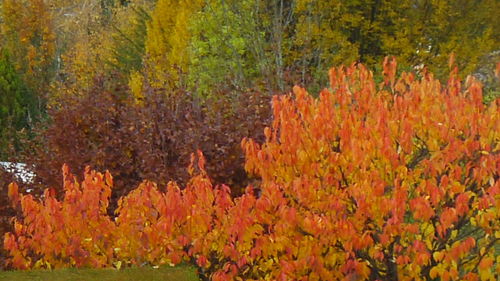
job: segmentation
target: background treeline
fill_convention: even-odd
[[[250,180],[244,171],[240,142],[243,137],[263,140],[263,128],[269,124],[271,115],[270,100],[272,94],[289,92],[292,85],[302,85],[314,92],[328,85],[326,73],[331,66],[359,62],[378,70],[384,55],[397,55],[400,69],[422,73],[428,69],[441,79],[447,77],[450,54],[454,54],[462,76],[473,73],[485,84],[485,104],[499,95],[498,82],[493,74],[494,64],[500,56],[500,2],[495,0],[468,1],[464,0],[433,1],[429,0],[371,0],[367,1],[275,0],[4,0],[0,2],[0,161],[27,162],[37,175],[31,187],[38,194],[44,186],[60,186],[60,167],[66,162],[76,174],[81,174],[86,164],[100,170],[109,169],[116,179],[113,198],[119,198],[144,178],[163,184],[172,179],[182,182],[189,178],[185,169],[191,152],[201,148],[206,157],[208,174],[217,183],[230,183],[237,195]],[[4,187],[9,180],[2,178],[0,184]]]

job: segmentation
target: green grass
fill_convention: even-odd
[[[0,272],[0,280],[19,281],[137,281],[143,280],[148,281],[199,281],[194,269],[187,266],[181,266],[171,267],[165,266],[157,269],[149,267],[137,268],[127,268],[119,270],[113,269],[63,269],[50,271],[46,270],[26,271],[10,271]]]

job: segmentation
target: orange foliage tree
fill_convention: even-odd
[[[197,266],[201,274],[214,280],[376,280],[493,280],[500,272],[499,244],[500,238],[500,114],[498,100],[487,107],[482,104],[481,85],[470,77],[462,86],[454,69],[447,85],[441,85],[430,73],[418,80],[414,75],[405,73],[396,78],[396,61],[387,58],[384,63],[384,82],[376,86],[371,72],[359,64],[330,70],[330,88],[322,91],[316,100],[302,88],[294,87],[294,95],[276,96],[273,101],[274,123],[265,130],[266,140],[262,145],[244,138],[242,145],[246,153],[246,170],[262,179],[258,187],[249,186],[242,196],[232,199],[226,186],[213,187],[204,170],[204,158],[198,154],[198,173],[183,190],[171,182],[165,191],[159,191],[154,184],[146,182],[120,201],[116,221],[110,221],[103,209],[107,201],[109,176],[87,172],[82,191],[74,192],[76,182],[66,180],[66,193],[83,199],[87,193],[92,194],[88,204],[76,204],[67,197],[60,203],[47,191],[43,202],[37,203],[28,196],[19,195],[14,184],[8,192],[15,203],[21,201],[25,217],[15,223],[15,234],[6,234],[5,243],[15,267],[72,266],[126,264],[161,264],[188,261]],[[87,220],[80,218],[92,210]]]
[[[253,258],[252,268],[268,268],[267,273],[274,279],[299,279],[305,277],[315,280],[333,280],[345,278],[349,280],[425,280],[439,279],[493,280],[500,271],[500,261],[494,247],[500,240],[499,208],[500,204],[500,116],[497,103],[487,108],[483,105],[480,84],[470,78],[463,91],[455,68],[444,88],[430,73],[418,80],[411,74],[404,73],[396,79],[396,60],[386,59],[384,63],[385,83],[377,87],[370,72],[361,65],[330,70],[330,89],[321,91],[319,99],[313,99],[303,88],[294,88],[295,99],[288,96],[275,97],[273,104],[275,118],[272,128],[266,130],[267,141],[262,145],[246,140],[242,141],[246,151],[246,169],[262,177],[262,194],[255,204],[253,217],[262,218],[257,225],[266,226],[252,237],[262,242],[258,248],[262,253]]]

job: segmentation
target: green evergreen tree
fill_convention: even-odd
[[[116,33],[113,36],[114,41],[113,56],[108,62],[114,69],[120,73],[126,74],[127,78],[132,73],[141,69],[145,52],[145,41],[147,33],[147,24],[151,19],[149,12],[140,6],[127,7],[130,11],[130,17],[127,22],[127,27],[125,28],[115,25],[113,27]]]
[[[0,159],[6,159],[11,148],[19,149],[21,144],[19,131],[25,129],[29,130],[32,126],[33,122],[39,117],[36,108],[36,98],[23,81],[17,72],[10,58],[8,51],[4,49],[0,49]]]

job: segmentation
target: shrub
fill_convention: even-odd
[[[120,187],[123,183],[119,180],[134,176],[134,160],[130,154],[132,150],[132,145],[129,140],[133,138],[133,132],[129,131],[122,117],[126,109],[125,97],[126,89],[115,84],[110,78],[96,78],[92,87],[89,91],[78,96],[68,96],[60,102],[60,107],[50,109],[49,114],[50,123],[46,127],[38,129],[36,139],[27,145],[30,149],[26,150],[26,154],[23,160],[32,167],[36,176],[33,183],[34,194],[41,196],[45,187],[58,187],[63,180],[60,176],[60,168],[66,163],[82,175],[86,165],[91,165],[96,169],[102,169],[105,165],[116,174]],[[114,196],[119,196],[125,194],[118,188]],[[61,189],[54,189],[59,196],[63,193]]]
[[[219,93],[220,100],[209,101],[199,106],[189,93],[180,91],[168,96],[162,90],[144,89],[144,98],[138,103],[131,98],[127,88],[116,84],[112,77],[97,77],[90,91],[79,96],[68,97],[60,102],[60,107],[54,108],[49,112],[51,123],[39,133],[39,138],[33,144],[24,161],[32,165],[37,176],[35,189],[41,194],[44,186],[58,186],[61,180],[58,171],[65,162],[78,174],[82,174],[86,165],[98,170],[108,169],[115,177],[115,186],[110,204],[115,207],[117,200],[146,178],[163,186],[173,179],[184,185],[190,177],[185,169],[191,152],[199,149],[203,151],[208,161],[208,174],[218,183],[226,182],[233,186],[234,192],[238,193],[246,184],[248,180],[243,167],[244,157],[239,143],[242,138],[247,136],[263,140],[263,129],[270,121],[270,97],[257,93],[242,95],[232,99],[230,94]]]
[[[262,177],[262,194],[246,214],[254,222],[244,228],[243,239],[232,243],[239,254],[229,260],[231,264],[241,265],[244,259],[253,274],[245,275],[242,266],[237,273],[250,279],[268,276],[272,279],[357,280],[426,280],[439,279],[493,280],[500,267],[494,247],[500,240],[499,206],[500,202],[500,117],[497,103],[486,108],[482,103],[481,85],[470,77],[463,90],[455,69],[445,87],[430,74],[417,81],[412,74],[403,73],[400,78],[395,77],[396,61],[386,59],[384,66],[385,83],[377,88],[369,71],[360,65],[330,70],[330,90],[322,90],[319,99],[313,99],[303,88],[294,88],[295,99],[285,96],[273,98],[274,118],[272,129],[266,129],[266,143],[259,145],[253,141],[244,140],[247,170]]]
[[[116,228],[111,218],[107,216],[107,209],[111,193],[112,179],[108,172],[104,175],[86,169],[84,179],[80,184],[69,172],[68,166],[63,166],[64,200],[58,201],[55,197],[55,189],[45,189],[43,196],[43,202],[39,202],[31,195],[20,195],[16,183],[9,184],[8,195],[22,209],[23,219],[14,223],[14,234],[10,233],[5,234],[4,247],[12,254],[11,264],[17,269],[40,268],[55,268],[63,266],[90,267],[102,267],[111,264],[113,255],[112,241]]]
[[[14,232],[5,234],[4,247],[11,255],[10,263],[13,267],[21,269],[34,268],[57,268],[70,266],[81,267],[101,267],[110,266],[178,263],[189,258],[208,246],[204,239],[205,235],[214,229],[213,218],[222,216],[225,210],[232,205],[228,186],[214,188],[206,175],[203,156],[200,151],[196,168],[192,157],[190,170],[193,177],[182,191],[175,183],[169,183],[165,192],[159,191],[154,183],[145,180],[139,187],[120,199],[114,221],[107,213],[113,180],[109,172],[101,174],[87,168],[82,182],[77,181],[69,172],[68,166],[63,166],[64,196],[60,201],[55,196],[54,189],[45,189],[42,200],[37,200],[31,195],[20,195],[18,185],[14,183],[9,185],[8,194],[14,204],[21,208],[23,216],[14,222]]]

